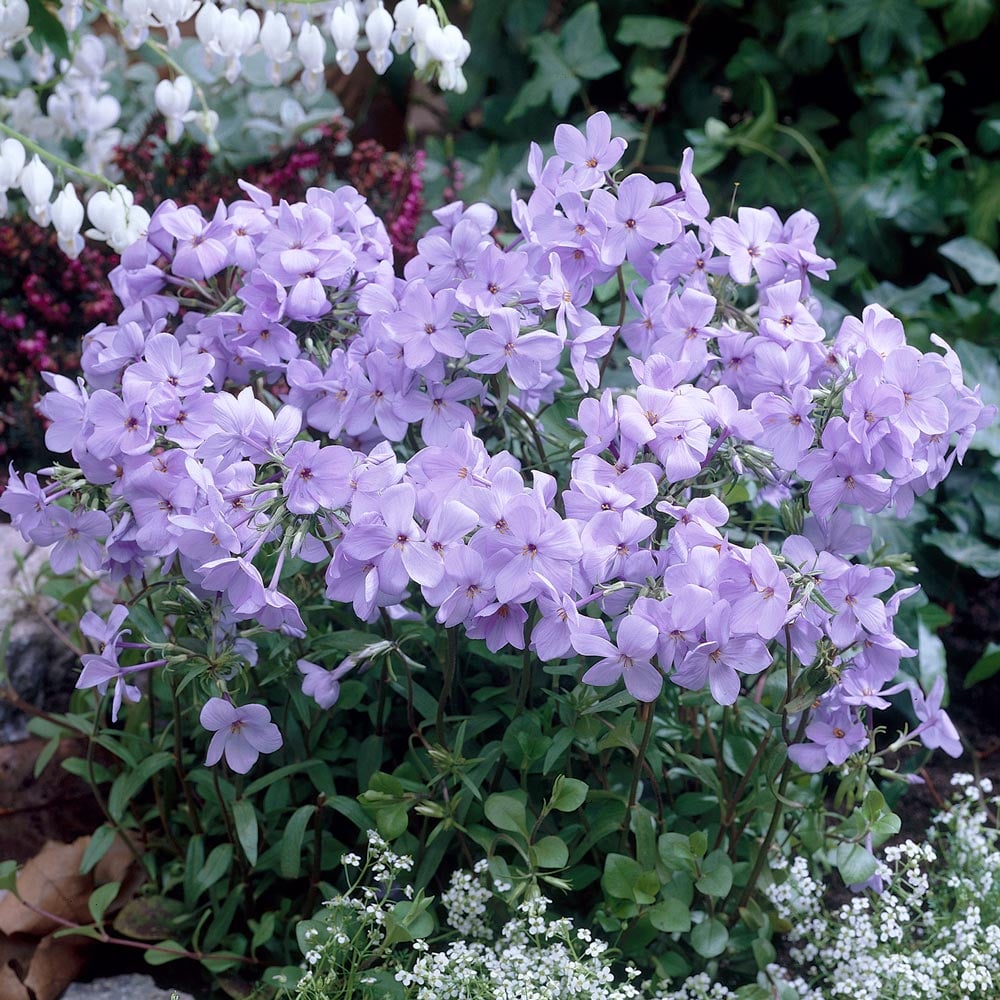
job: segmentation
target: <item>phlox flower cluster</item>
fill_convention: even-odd
[[[204,215],[196,207],[164,202],[110,279],[124,307],[116,324],[99,326],[86,337],[79,382],[54,374],[40,408],[50,423],[46,442],[79,465],[48,486],[15,477],[0,503],[30,540],[56,544],[61,567],[75,559],[120,581],[154,562],[218,606],[232,635],[246,622],[300,637],[306,628],[296,605],[280,588],[288,556],[313,562],[325,575],[325,595],[370,623],[382,615],[422,614],[495,650],[528,648],[541,662],[583,657],[585,684],[624,685],[638,701],[655,701],[666,682],[731,705],[780,656],[824,668],[825,689],[792,756],[813,772],[869,747],[871,714],[904,684],[896,678],[901,659],[914,654],[892,631],[901,600],[892,570],[855,561],[872,539],[854,513],[907,512],[914,497],[939,483],[993,413],[963,381],[960,361],[948,347],[924,354],[906,344],[900,322],[875,305],[827,338],[811,287],[835,265],[816,251],[817,220],[804,210],[783,221],[773,210],[749,208],[713,221],[685,151],[677,185],[612,174],[626,147],[600,112],[581,130],[561,124],[550,159],[531,146],[531,196],[511,200],[519,235],[503,249],[493,236],[498,214],[486,205],[448,204],[398,277],[385,227],[353,189],[310,190],[303,204],[273,203],[268,193],[244,184],[247,197]],[[483,434],[504,406],[545,462],[543,410],[565,396],[577,397],[577,444],[565,482],[510,449],[488,449]],[[783,505],[788,515],[771,545],[748,532],[721,497],[738,480],[760,512]],[[936,689],[925,695],[912,686],[921,739],[956,755],[961,748]],[[622,325],[608,325],[595,302],[595,289],[633,274]],[[83,479],[100,494],[95,508],[55,503]],[[337,691],[312,666],[306,683],[331,706]],[[620,389],[602,385],[617,344],[630,356],[614,370]],[[278,561],[266,580],[258,567],[262,554]]]

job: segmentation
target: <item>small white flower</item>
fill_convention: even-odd
[[[51,206],[51,214],[52,222],[57,234],[58,243],[66,255],[72,259],[76,259],[84,245],[80,232],[84,219],[84,209],[72,183],[67,183],[57,196]]]
[[[51,172],[36,153],[21,172],[20,182],[22,190],[29,203],[28,215],[41,226],[48,225],[50,218],[49,200],[54,187],[54,178]]]

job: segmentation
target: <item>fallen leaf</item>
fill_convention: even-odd
[[[0,932],[10,935],[23,934],[40,937],[62,926],[60,920],[81,923],[90,923],[87,901],[94,884],[93,877],[79,875],[79,866],[90,837],[82,837],[70,844],[47,843],[35,857],[26,862],[18,876],[17,884],[19,899],[9,892],[0,902]],[[46,912],[49,916],[37,912],[25,904],[21,899]]]
[[[50,935],[40,941],[31,959],[25,985],[34,992],[38,1000],[56,1000],[72,982],[78,978],[87,964],[91,947],[95,943],[87,939],[70,937],[56,939]]]

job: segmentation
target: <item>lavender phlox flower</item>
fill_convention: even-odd
[[[812,483],[809,493],[809,500],[812,511],[819,517],[828,518],[839,504],[857,505],[872,513],[884,509],[889,499],[890,481],[877,475],[864,456],[861,446],[850,437],[847,422],[841,417],[835,416],[828,421],[822,436],[822,447],[815,449],[801,459],[797,469],[798,474]]]
[[[318,441],[295,441],[285,455],[284,462],[287,470],[282,486],[288,509],[294,513],[302,515],[316,513],[320,508],[335,509],[347,504],[353,493],[349,484],[355,463],[354,453],[348,449],[338,445],[322,447]]]
[[[627,148],[627,142],[621,137],[612,137],[612,128],[609,116],[603,112],[598,112],[587,119],[585,135],[574,126],[564,123],[557,125],[554,139],[556,152],[569,164],[575,168],[573,175],[574,182],[583,190],[599,186],[604,181],[604,174],[617,164]]]
[[[378,616],[378,608],[399,601],[400,593],[383,590],[375,560],[364,561],[354,559],[338,546],[326,570],[325,579],[326,586],[325,595],[328,599],[344,603],[351,603],[354,613],[359,620],[369,622]]]
[[[750,398],[765,392],[774,392],[780,395],[790,396],[799,386],[808,387],[813,383],[812,374],[815,364],[815,346],[796,342],[783,345],[765,338],[758,338],[752,355],[743,365],[738,382],[740,389]]]
[[[184,466],[184,453],[177,450],[171,450],[135,468],[127,469],[123,475],[122,490],[136,520],[135,541],[148,553],[166,556],[176,549],[176,540],[171,519],[173,515],[189,513],[198,502],[198,487],[186,474]]]
[[[203,442],[196,452],[199,458],[221,456],[225,462],[233,462],[247,457],[257,462],[266,456],[268,443],[274,419],[270,410],[254,396],[252,388],[246,387],[236,396],[227,392],[218,393],[214,398],[215,432]]]
[[[697,645],[707,617],[717,600],[711,591],[694,584],[685,584],[664,600],[657,602],[646,599],[637,600],[634,607],[635,614],[643,614],[651,619],[659,631],[657,658],[661,667],[666,670],[683,661],[688,652]],[[651,611],[656,604],[656,613]]]
[[[572,638],[574,634],[581,631],[606,637],[606,630],[599,621],[580,615],[576,601],[569,595],[551,589],[541,591],[536,599],[540,617],[532,630],[529,648],[543,661],[552,661],[564,658],[573,650]]]
[[[228,556],[214,559],[200,566],[196,570],[201,586],[206,590],[224,594],[227,601],[238,616],[252,616],[266,605],[265,588],[260,573],[248,558],[241,555],[234,557]]]
[[[445,575],[442,582],[447,581],[452,587],[442,598],[436,612],[437,623],[450,627],[474,620],[478,613],[495,601],[491,574],[487,572],[485,561],[480,553],[466,546],[459,545],[447,550],[444,557],[445,565]]]
[[[316,701],[320,708],[329,709],[335,704],[339,697],[341,685],[339,681],[357,665],[349,656],[333,670],[328,670],[306,659],[297,659],[297,667],[304,676],[302,684],[302,692]]]
[[[738,398],[731,388],[725,385],[716,385],[711,388],[708,394],[715,411],[709,422],[719,431],[715,444],[704,461],[703,466],[709,461],[724,439],[733,437],[746,442],[759,443],[762,435],[761,423],[756,414],[750,410],[741,408]]]
[[[948,368],[939,356],[932,354],[923,355],[913,347],[903,347],[889,353],[885,359],[882,373],[885,383],[900,394],[902,405],[894,421],[913,442],[920,434],[933,435],[946,433],[949,428],[949,414],[944,398],[952,383]]]
[[[496,574],[495,587],[498,602],[520,601],[532,598],[548,584],[565,593],[571,588],[574,567],[582,554],[580,538],[571,522],[564,521],[554,511],[542,509],[530,495],[511,500],[506,510],[507,531],[484,536],[490,539],[490,550],[506,561]]]
[[[568,267],[565,274],[558,254],[552,252],[549,256],[549,275],[541,280],[538,286],[538,301],[545,310],[556,309],[555,323],[560,336],[567,337],[569,323],[575,328],[585,325],[583,317],[591,315],[583,312],[582,307],[590,302],[593,291],[593,283],[580,266]]]
[[[570,354],[571,366],[577,378],[581,388],[585,391],[591,387],[599,387],[601,378],[598,361],[605,357],[613,347],[617,327],[600,325],[596,316],[585,310],[576,318],[580,325],[574,329],[570,343]]]
[[[80,624],[81,632],[95,643],[100,652],[109,647],[114,648],[121,636],[129,634],[129,630],[123,630],[122,626],[128,617],[129,609],[127,605],[121,604],[114,604],[106,620],[93,611],[88,611],[81,617]]]
[[[119,652],[115,646],[111,645],[98,654],[85,654],[80,658],[83,668],[75,686],[80,690],[96,687],[101,695],[105,694],[110,683],[114,682],[112,713],[112,722],[117,722],[120,709],[123,701],[137,703],[141,697],[140,688],[124,680],[128,673],[148,668],[151,664],[129,669],[121,667],[118,661]]]
[[[755,636],[734,635],[731,628],[732,608],[726,601],[719,601],[706,616],[704,640],[687,653],[680,665],[671,676],[672,681],[682,687],[695,690],[703,688],[707,681],[712,696],[719,704],[729,705],[735,702],[740,690],[739,673],[758,674],[771,664],[771,655],[763,641]]]
[[[839,685],[842,699],[845,704],[856,707],[865,706],[872,709],[883,710],[891,706],[886,697],[911,687],[905,681],[885,688],[885,680],[875,671],[855,661],[854,665],[841,674]]]
[[[647,702],[655,701],[662,688],[663,676],[651,661],[655,654],[659,635],[657,628],[647,619],[634,615],[629,615],[619,622],[614,644],[610,641],[605,630],[597,634],[591,631],[577,630],[572,637],[572,644],[578,653],[585,656],[602,657],[584,673],[582,679],[584,683],[602,686],[613,684],[623,677],[626,688],[637,700]]]
[[[146,394],[151,407],[155,408],[159,402],[182,398],[200,391],[206,384],[207,378],[214,364],[214,359],[208,355],[185,349],[174,336],[166,333],[158,333],[147,339],[144,350],[144,361],[128,366],[123,376],[123,385],[136,385]]]
[[[443,563],[428,547],[418,545],[424,538],[424,534],[413,518],[416,495],[413,485],[404,482],[393,486],[384,491],[380,498],[379,507],[382,523],[371,522],[353,525],[346,533],[340,547],[351,557],[362,562],[373,561],[378,565],[380,582],[390,590],[402,591],[410,578],[420,584],[435,585],[443,575]]]
[[[863,376],[847,386],[844,393],[843,412],[848,422],[848,434],[860,444],[866,461],[873,462],[873,450],[886,436],[891,435],[898,424],[897,419],[905,407],[902,391],[890,384],[868,376]]]
[[[808,742],[792,744],[788,749],[789,758],[804,771],[816,774],[828,765],[840,766],[850,755],[863,749],[870,741],[865,724],[858,720],[849,707],[839,701],[825,696],[813,719],[808,723],[805,732]]]
[[[444,504],[436,505],[424,531],[424,538],[411,544],[424,548],[430,558],[441,561],[444,571],[440,580],[435,585],[423,585],[422,592],[430,605],[437,606],[455,587],[448,575],[447,557],[450,552],[464,547],[463,539],[479,527],[479,515],[469,507],[455,500],[448,500]]]
[[[750,284],[752,270],[759,270],[765,259],[776,257],[772,249],[772,241],[777,234],[774,218],[764,210],[742,207],[737,210],[737,221],[727,217],[715,219],[711,224],[712,241],[716,249],[729,257],[729,273],[734,280],[741,284]]]
[[[409,280],[416,277],[424,277],[431,291],[435,292],[447,287],[453,288],[463,280],[471,276],[481,252],[487,246],[492,245],[492,239],[473,218],[463,217],[449,234],[441,234],[432,230],[417,243],[418,255],[409,262],[404,270],[405,277]]]
[[[710,428],[700,414],[696,403],[674,391],[664,391],[645,385],[638,385],[635,396],[622,395],[618,400],[618,414],[622,436],[640,444],[645,444],[661,463],[670,482],[676,482],[697,475],[708,452],[710,437]]]
[[[227,555],[232,555],[241,551],[241,544],[237,533],[227,520],[219,507],[205,506],[190,514],[171,514],[169,518],[174,546],[196,566],[203,566]]]
[[[765,639],[771,639],[777,635],[785,623],[791,596],[790,585],[766,545],[756,544],[747,557],[737,558],[735,553],[742,550],[732,549],[720,567],[719,596],[732,605],[731,625],[734,630],[743,633],[755,633]]]
[[[455,297],[459,303],[485,317],[497,309],[516,301],[522,297],[532,285],[525,275],[529,259],[524,252],[513,250],[504,251],[491,243],[482,249],[475,263],[472,276],[462,281],[455,292]]]
[[[288,402],[302,410],[309,426],[334,436],[340,433],[357,391],[356,384],[349,374],[346,355],[341,349],[332,353],[329,366],[324,372],[313,362],[307,359],[295,359],[289,362],[286,371],[286,379],[290,387]]]
[[[296,638],[304,638],[307,630],[298,608],[290,598],[278,590],[276,580],[272,580],[272,584],[264,589],[264,604],[260,607],[238,614],[242,618],[254,618],[264,630]]]
[[[925,696],[915,684],[909,687],[914,712],[920,721],[917,727],[910,732],[910,738],[919,735],[924,745],[929,749],[941,749],[954,758],[960,757],[964,752],[959,734],[947,713],[941,708],[945,690],[945,682],[943,676],[938,676],[935,680],[930,693]]]
[[[683,279],[685,287],[697,289],[704,292],[708,291],[707,276],[711,274],[724,274],[728,272],[729,260],[721,256],[713,256],[714,250],[710,240],[711,230],[705,226],[697,233],[687,231],[660,253],[651,273],[654,283],[665,283],[672,289]]]
[[[675,213],[666,207],[654,204],[657,186],[643,174],[632,174],[622,181],[615,196],[599,188],[591,196],[590,209],[600,215],[609,226],[601,248],[601,261],[609,266],[617,267],[626,259],[640,269],[648,262],[649,254],[656,246],[669,244],[681,234],[682,226]]]
[[[656,527],[656,521],[636,510],[626,509],[619,512],[612,510],[600,510],[586,524],[579,535],[583,550],[581,566],[590,583],[602,583],[610,578],[631,579],[627,565],[640,550],[641,543],[648,539]]]
[[[93,393],[87,402],[85,421],[85,440],[88,451],[97,458],[106,459],[125,454],[141,454],[153,448],[155,441],[146,395],[141,387],[125,385],[121,396],[102,388]]]
[[[683,555],[683,561],[673,562],[663,572],[663,583],[669,592],[676,593],[685,585],[694,585],[710,592],[718,602],[718,589],[720,573],[720,562],[723,557],[720,551],[722,545],[712,544],[723,540],[716,530],[714,538],[710,537],[705,543],[690,547]],[[689,530],[697,525],[693,524],[684,527]]]
[[[47,510],[50,500],[34,473],[26,473],[22,481],[11,462],[8,470],[9,478],[6,486],[0,497],[0,509],[10,516],[14,526],[26,537],[32,537],[36,529],[47,522]]]
[[[771,285],[767,288],[761,303],[759,328],[761,334],[782,343],[798,342],[817,343],[824,339],[825,333],[801,300],[803,293],[801,281],[795,280]]]
[[[96,572],[101,569],[104,557],[101,541],[111,532],[112,524],[110,517],[103,511],[78,508],[71,510],[50,503],[45,510],[45,518],[36,524],[30,534],[31,540],[40,545],[54,545],[48,559],[53,572],[60,574],[73,570],[79,561],[86,569]]]
[[[875,596],[889,588],[894,581],[894,573],[886,567],[869,568],[861,565],[852,565],[848,570],[831,580],[825,582],[822,588],[823,595],[836,612],[829,625],[829,637],[839,648],[846,648],[857,640],[861,628],[874,636],[888,630],[885,604]]]
[[[796,386],[789,398],[772,392],[760,394],[753,399],[752,408],[761,425],[760,443],[771,451],[778,466],[792,473],[813,444],[815,430],[809,416],[814,406],[811,393],[805,386]]]
[[[884,308],[878,305],[869,305],[863,310],[861,319],[851,316],[845,317],[834,342],[834,349],[838,355],[852,362],[856,361],[869,351],[883,360],[892,352],[906,346],[905,333],[901,322]]]
[[[619,428],[613,394],[610,389],[604,389],[599,400],[589,396],[580,401],[576,423],[586,436],[584,446],[576,452],[577,456],[588,454],[597,454],[605,450],[618,435]]]
[[[598,265],[598,248],[607,230],[606,222],[595,213],[588,210],[587,204],[578,191],[566,191],[559,197],[558,204],[563,214],[556,214],[555,210],[537,214],[533,220],[535,236],[545,249],[563,248],[573,251],[573,259],[579,259],[592,268]]]
[[[864,525],[854,523],[850,513],[843,510],[836,510],[827,519],[811,515],[806,518],[803,525],[803,534],[819,550],[824,550],[845,557],[862,553],[870,546],[872,538],[871,529]]]
[[[655,498],[657,489],[655,479],[642,467],[632,467],[611,483],[594,482],[583,475],[571,478],[570,489],[563,491],[562,496],[566,517],[582,522],[588,522],[596,515],[603,512],[622,512],[627,509],[642,510]]]
[[[433,362],[439,354],[454,358],[462,357],[465,352],[465,339],[455,324],[453,315],[458,309],[455,291],[445,288],[433,295],[424,281],[418,279],[409,283],[400,301],[400,310],[384,317],[383,322],[393,340],[402,345],[406,365],[416,371]]]
[[[238,773],[245,774],[251,769],[261,753],[272,753],[279,749],[283,742],[279,729],[271,720],[270,712],[265,706],[252,703],[237,707],[226,699],[214,697],[207,701],[200,714],[200,721],[203,728],[214,734],[210,742],[205,763],[209,766],[216,764],[224,754],[227,764]]]
[[[72,449],[83,430],[88,399],[86,384],[81,377],[75,382],[64,376],[43,371],[42,378],[50,387],[51,391],[45,394],[37,405],[37,410],[48,422],[45,433],[45,447],[54,452],[67,452]]]
[[[526,610],[521,604],[495,601],[478,611],[474,617],[465,624],[468,638],[484,640],[490,652],[497,652],[508,644],[516,649],[523,649],[525,645],[524,628],[528,615]]]
[[[475,331],[467,337],[467,348],[470,353],[480,357],[467,366],[470,371],[485,374],[494,374],[506,368],[514,385],[522,389],[529,389],[539,384],[544,366],[552,364],[562,351],[562,341],[555,335],[541,329],[521,335],[518,314],[512,309],[504,308],[490,314],[489,327]]]
[[[377,425],[379,431],[390,441],[401,441],[404,437],[409,425],[396,408],[397,401],[414,388],[414,376],[406,367],[394,362],[382,350],[374,350],[365,358],[363,371],[360,367],[351,370],[353,381],[352,401],[346,415],[345,430],[350,434],[362,434],[370,430],[373,424]]]
[[[654,339],[647,353],[657,353],[698,363],[702,368],[708,361],[707,342],[716,335],[717,330],[709,325],[714,317],[718,304],[715,297],[692,287],[683,290],[679,295],[673,293],[666,301],[665,311],[660,321],[663,333]],[[656,289],[664,286],[653,285],[647,290],[646,297]]]
[[[413,423],[419,422],[421,436],[427,445],[446,446],[454,430],[463,427],[472,427],[475,421],[474,412],[467,406],[462,405],[462,401],[483,396],[484,386],[479,380],[471,378],[458,378],[446,383],[431,383],[426,386],[426,392],[422,394],[413,393],[399,400],[395,408],[401,417]]]
[[[189,205],[179,208],[169,200],[157,208],[151,219],[149,239],[171,258],[170,271],[178,277],[204,280],[220,272],[232,262],[227,244],[231,230],[225,205],[220,201],[212,221],[206,221],[197,207]],[[174,247],[165,247],[156,234],[161,230],[173,237]]]

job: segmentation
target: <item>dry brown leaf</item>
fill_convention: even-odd
[[[63,992],[82,972],[87,964],[90,948],[95,944],[92,940],[80,937],[55,938],[50,935],[41,940],[32,957],[25,983],[35,994],[38,1000],[56,1000]]]
[[[0,996],[5,1000],[30,1000],[30,996],[27,990],[12,968],[5,963],[0,969]]]
[[[93,877],[80,875],[79,867],[90,838],[82,837],[70,844],[47,843],[38,855],[26,862],[18,876],[18,895],[27,902],[59,918],[76,923],[86,923],[90,920],[87,902],[94,885]],[[32,910],[10,892],[0,902],[0,931],[9,935],[20,933],[40,937],[61,926],[59,922]]]

